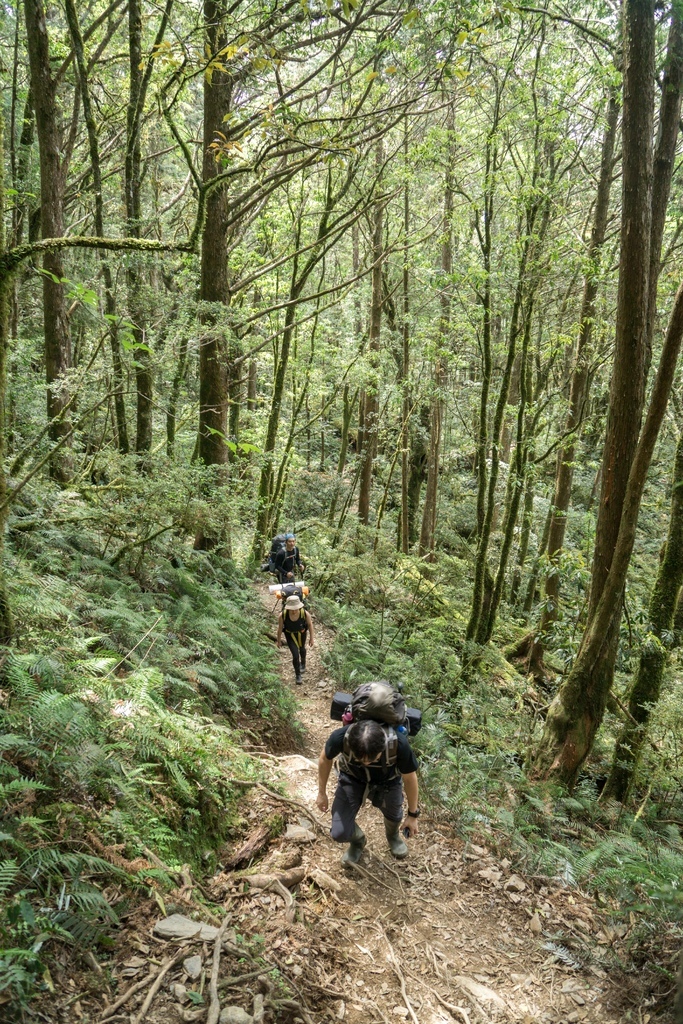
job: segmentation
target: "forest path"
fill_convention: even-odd
[[[353,1024],[403,1019],[418,1024],[435,1024],[513,1021],[525,1024],[591,1022],[603,1024],[650,1020],[625,993],[622,976],[617,984],[597,963],[583,968],[559,942],[556,949],[571,962],[562,962],[548,946],[560,930],[601,941],[600,922],[591,899],[543,879],[527,879],[515,874],[508,859],[497,860],[484,845],[466,844],[426,815],[420,818],[420,835],[409,841],[409,859],[397,863],[388,852],[380,812],[366,805],[357,819],[369,839],[358,872],[345,870],[339,861],[345,847],[320,834],[306,851],[306,858],[338,883],[332,917],[338,950],[345,953],[344,969],[317,956],[316,967],[326,979],[326,988],[344,993],[319,1020],[343,1020]],[[308,654],[308,670],[301,685],[295,685],[289,649],[281,650],[281,674],[295,692],[306,733],[306,758],[298,753],[277,758],[290,795],[305,804],[327,828],[330,819],[316,810],[318,753],[333,726],[329,718],[330,699],[338,687],[325,670],[322,654],[334,644],[334,632],[315,621],[315,646]],[[275,603],[266,586],[257,587],[265,609],[275,618]],[[333,772],[327,791],[331,805],[336,780]]]

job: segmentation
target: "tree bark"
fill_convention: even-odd
[[[229,384],[228,375],[228,355],[219,321],[230,301],[227,255],[228,229],[228,194],[226,188],[215,188],[207,199],[207,212],[202,235],[200,300],[201,304],[201,321],[205,329],[200,340],[199,375],[199,458],[206,466],[227,466],[229,449],[227,445]],[[204,73],[203,90],[204,117],[203,126],[203,155],[202,178],[206,184],[222,170],[211,146],[223,125],[225,115],[229,113],[232,99],[232,77],[213,66],[210,72]],[[204,0],[205,35],[207,52],[212,59],[228,44],[224,24],[226,0]]]
[[[142,44],[142,9],[140,0],[128,0],[129,84],[126,147],[124,167],[124,182],[127,235],[132,238],[142,238],[141,179],[141,146],[140,135],[143,112],[153,64],[152,61],[144,62]],[[136,440],[135,447],[141,469],[147,469],[147,458],[152,446],[153,418],[153,385],[152,354],[150,350],[144,296],[144,277],[140,260],[132,257],[128,260],[127,273],[128,298],[133,329],[137,399],[136,404]],[[163,40],[174,0],[166,0],[153,47],[157,50]]]
[[[98,133],[91,101],[83,39],[74,0],[66,0],[65,7],[77,70],[83,111],[87,129],[95,206],[94,214],[95,232],[98,237],[104,237],[104,225],[102,183]],[[117,446],[122,454],[128,454],[129,446],[123,385],[123,369],[116,317],[116,306],[113,275],[106,255],[103,249],[100,254],[102,274],[105,287],[105,309],[108,320],[108,329],[112,359]]]
[[[630,718],[623,726],[615,747],[611,771],[603,794],[623,802],[628,796],[638,764],[652,707],[659,699],[667,655],[667,635],[671,634],[678,596],[683,584],[683,433],[677,444],[673,475],[671,508],[668,534],[664,554],[660,562],[656,581],[650,599],[648,614],[648,634],[642,645],[638,669],[630,692],[628,706]]]
[[[587,626],[576,661],[566,681],[551,704],[539,750],[537,766],[571,784],[590,750],[602,717],[609,689],[605,689],[604,659],[612,650],[614,629],[618,629],[626,577],[635,540],[639,510],[648,470],[668,402],[683,338],[683,283],[678,289],[667,332],[647,414],[631,465],[623,502],[623,510],[609,571],[594,613]]]
[[[7,355],[10,341],[9,302],[13,279],[9,276],[0,280],[0,645],[6,645],[11,642],[13,634],[13,621],[6,586],[4,567],[4,548],[5,528],[10,508],[6,505],[7,485],[5,469],[5,419]],[[3,112],[0,106],[0,210],[5,210],[5,167],[4,148],[5,126]],[[4,251],[5,241],[5,229],[4,218],[0,216],[0,251]]]
[[[539,630],[542,635],[556,619],[558,614],[559,580],[557,566],[563,545],[571,496],[576,450],[576,433],[583,419],[586,404],[592,333],[595,316],[602,248],[606,232],[613,167],[614,149],[620,104],[616,93],[611,93],[609,100],[602,150],[600,171],[590,243],[586,256],[587,269],[584,284],[575,359],[570,388],[569,404],[564,425],[567,440],[558,453],[548,541],[549,567],[544,586],[545,600],[542,610]],[[534,656],[538,661],[542,660],[542,636],[536,640],[537,649]]]
[[[363,421],[363,436],[362,463],[358,504],[358,521],[365,526],[369,525],[373,465],[377,447],[377,440],[379,400],[379,354],[383,290],[382,283],[383,239],[383,201],[378,201],[374,210],[373,243],[372,292],[370,318],[369,343],[369,360],[372,378],[366,385]],[[379,178],[384,160],[383,146],[380,141],[376,147],[376,173]]]
[[[410,426],[411,400],[409,379],[410,369],[410,289],[408,253],[409,249],[410,209],[410,193],[408,179],[408,121],[404,121],[404,172],[406,176],[404,187],[404,199],[403,219],[404,243],[402,277],[403,314],[402,333],[402,350],[401,383],[403,393],[402,404],[401,448],[401,504],[400,527],[400,550],[405,554],[409,554],[410,544],[409,477],[410,455]]]
[[[455,152],[453,137],[454,131],[454,115],[452,104],[447,119],[448,141],[447,166],[444,195],[443,224],[441,260],[440,318],[433,386],[434,390],[430,401],[430,437],[427,461],[427,480],[418,554],[432,563],[435,559],[435,535],[437,512],[437,497],[440,460],[446,372],[444,351],[446,347],[450,323],[453,261],[452,230],[453,203],[454,199],[453,183]]]
[[[41,233],[43,238],[63,237],[64,233],[63,198],[64,178],[61,156],[62,148],[56,80],[52,72],[45,9],[41,0],[25,0],[25,12],[32,93],[35,103],[35,116],[40,158],[41,216]],[[66,389],[58,387],[60,381],[72,366],[70,329],[63,283],[65,273],[60,251],[50,251],[43,256],[43,306],[49,438],[55,445],[70,435],[70,422],[65,411],[70,402]],[[50,462],[50,474],[61,483],[67,482],[72,472],[72,460],[67,450],[68,440]]]

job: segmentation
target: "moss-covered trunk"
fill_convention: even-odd
[[[623,801],[628,795],[638,763],[652,707],[659,699],[667,657],[666,638],[671,632],[679,593],[683,584],[683,433],[677,445],[674,467],[670,520],[666,545],[649,603],[649,629],[641,650],[638,668],[629,698],[630,719],[624,725],[616,743],[611,772],[605,790],[606,794]]]

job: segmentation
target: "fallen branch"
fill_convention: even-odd
[[[161,967],[144,1002],[138,1015],[132,1020],[132,1024],[141,1024],[155,996],[159,990],[164,977],[176,963],[186,955],[186,949],[184,945],[175,955],[164,963]]]
[[[155,969],[142,980],[131,985],[126,990],[116,1001],[105,1008],[100,1019],[102,1023],[107,1020],[136,993],[152,982],[157,975],[159,969]]]
[[[219,970],[223,936],[228,926],[230,919],[230,915],[226,915],[215,938],[212,967],[209,990],[210,992],[210,1004],[208,1014],[206,1020],[206,1024],[218,1024],[220,1012],[220,1001],[218,991],[218,976]]]
[[[295,910],[294,911],[295,902],[294,898],[290,892],[277,878],[273,878],[267,885],[262,888],[264,892],[268,890],[277,892],[285,900],[285,918],[288,923],[293,923]]]
[[[248,882],[253,888],[264,889],[268,888],[275,880],[288,889],[302,882],[306,874],[305,868],[301,867],[295,867],[288,870],[278,872],[271,874],[266,874],[262,873],[249,875],[245,874],[240,876],[240,880]]]
[[[231,987],[235,987],[245,982],[266,974],[273,967],[260,967],[259,969],[251,971],[239,976],[235,976],[221,980],[218,984],[218,989],[220,990]]]
[[[384,930],[380,928],[381,933],[389,949],[389,958],[392,968],[398,979],[404,1003],[414,1023],[415,1024],[420,1024],[416,1014],[408,997],[405,981],[405,977],[401,969],[393,947]]]

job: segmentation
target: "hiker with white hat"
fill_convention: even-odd
[[[306,671],[306,641],[308,637],[308,646],[312,648],[314,644],[314,639],[312,619],[297,593],[286,598],[283,610],[279,615],[277,637],[277,646],[282,647],[282,634],[284,630],[285,639],[292,655],[292,660],[295,673],[295,680],[297,684],[301,684],[301,673]]]

